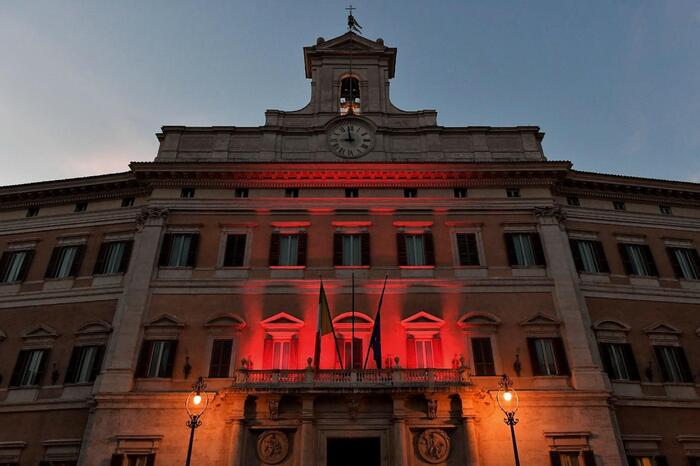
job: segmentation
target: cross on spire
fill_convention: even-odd
[[[345,8],[349,13],[348,14],[348,18],[347,22],[348,28],[348,32],[355,32],[360,33],[362,28],[354,17],[352,13],[352,11],[357,8],[353,7],[350,3],[349,7]]]

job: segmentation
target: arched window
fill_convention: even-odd
[[[340,110],[341,114],[353,113],[357,114],[360,113],[360,88],[358,79],[353,77],[347,77],[342,79],[340,93]]]

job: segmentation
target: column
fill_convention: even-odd
[[[230,431],[229,439],[229,443],[226,448],[228,460],[225,464],[232,466],[243,466],[243,460],[242,456],[245,430],[244,421],[244,408],[247,395],[235,395],[231,404],[230,415],[226,422],[229,426]]]
[[[407,439],[408,435],[408,430],[405,419],[405,407],[403,398],[393,398],[393,448],[394,466],[408,466],[408,447],[409,443]]]
[[[465,416],[463,420],[466,446],[466,466],[480,466],[478,440],[476,426],[476,419],[472,416]]]
[[[315,464],[315,453],[316,451],[313,421],[314,415],[314,397],[304,397],[302,400],[302,404],[300,441],[300,465],[311,466]]]
[[[555,285],[554,300],[566,334],[563,335],[571,368],[573,386],[580,390],[607,390],[602,371],[595,338],[590,328],[591,324],[585,300],[578,286],[578,275],[572,258],[567,234],[562,223],[563,215],[559,208],[555,207],[535,208],[535,213],[539,220],[539,231],[546,257],[548,273]]]
[[[138,230],[134,238],[133,251],[128,272],[124,278],[123,292],[117,304],[112,323],[113,330],[104,360],[103,372],[96,382],[93,392],[98,393],[128,392],[132,389],[134,368],[139,348],[139,342],[149,300],[151,280],[158,256],[158,249],[163,228],[168,213],[167,209],[153,208],[144,208],[137,219]]]

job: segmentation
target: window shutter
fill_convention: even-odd
[[[153,343],[149,340],[144,340],[142,343],[141,350],[139,356],[135,373],[135,377],[145,377],[147,374],[149,361]]]
[[[597,241],[593,241],[593,247],[596,259],[601,273],[609,273],[609,267],[602,243],[603,242]]]
[[[640,376],[638,368],[631,345],[628,343],[623,344],[623,352],[625,361],[629,371],[631,380],[640,380]]]
[[[675,347],[674,351],[676,352],[677,357],[683,378],[683,382],[688,383],[693,383],[693,376],[684,349],[681,347]]]
[[[600,343],[599,346],[600,354],[603,367],[605,371],[608,375],[611,380],[614,378],[612,363],[610,355],[610,348],[611,344],[607,343]]]
[[[65,374],[64,383],[74,383],[75,381],[77,368],[80,358],[82,351],[82,347],[75,346],[72,351],[68,367]]]
[[[360,234],[361,259],[361,266],[369,266],[371,258],[370,251],[370,235],[367,231]]]
[[[263,369],[272,369],[273,361],[273,340],[270,335],[266,335],[264,340],[263,359]]]
[[[439,333],[433,336],[433,368],[443,368],[444,366],[442,346],[442,342]]]
[[[242,234],[240,235],[236,235],[237,238],[236,243],[235,251],[233,259],[236,266],[243,266],[244,264],[246,247],[247,239],[247,234]]]
[[[665,456],[659,455],[655,457],[656,466],[668,466],[668,462]]]
[[[527,338],[527,342],[533,374],[535,376],[543,375],[544,372],[543,369],[540,365],[537,357],[536,346],[536,338]]]
[[[666,366],[665,366],[663,357],[662,356],[663,352],[663,348],[659,346],[654,346],[654,349],[659,367],[661,371],[664,383],[669,381],[669,377]]]
[[[172,245],[173,238],[173,234],[169,233],[164,234],[159,259],[159,266],[164,267],[168,266],[170,262],[170,253]]]
[[[130,259],[133,248],[133,240],[124,241],[125,243],[122,257],[120,262],[119,269],[119,273],[125,273],[127,272]]]
[[[561,466],[561,460],[560,456],[558,452],[551,451],[549,452],[550,458],[551,466]]]
[[[26,253],[25,258],[18,276],[18,280],[23,282],[26,278],[32,262],[34,257],[35,251],[33,250],[27,250]]]
[[[78,245],[76,253],[73,262],[71,266],[70,276],[77,277],[79,274],[82,263],[84,256],[86,245]]]
[[[271,236],[270,245],[269,262],[269,266],[279,266],[280,242],[280,233],[272,233]]]
[[[671,264],[673,269],[674,275],[677,278],[683,278],[683,273],[679,263],[676,256],[674,252],[675,248],[667,247],[666,249]]]
[[[227,236],[224,259],[224,266],[233,267],[240,267],[244,265],[246,235],[242,234],[231,234]]]
[[[659,276],[658,271],[649,245],[643,244],[645,245],[641,245],[641,248],[645,262],[649,271],[652,276]]]
[[[298,245],[297,266],[306,266],[307,256],[307,233],[303,232],[298,234]]]
[[[187,265],[189,267],[196,267],[197,262],[197,258],[199,246],[199,242],[200,234],[192,234],[191,237],[190,247],[188,252]]]
[[[151,453],[146,455],[146,466],[155,466],[155,453]]]
[[[472,352],[475,366],[474,368],[476,376],[488,376],[495,375],[495,368],[490,337],[471,338],[472,346]]]
[[[100,247],[96,261],[93,270],[93,275],[96,275],[104,273],[104,267],[108,249],[110,243],[105,243],[103,242]]]
[[[54,278],[56,271],[57,264],[58,258],[62,247],[55,247],[52,252],[47,268],[45,275],[45,278]]]
[[[173,340],[168,342],[168,359],[166,363],[166,370],[163,376],[170,379],[173,375],[173,370],[174,364],[176,357],[176,353],[178,342],[177,340]]]
[[[580,253],[579,246],[579,240],[570,240],[570,246],[574,261],[576,268],[579,272],[584,270],[583,264]]]
[[[407,358],[406,367],[412,369],[416,368],[417,364],[416,357],[416,345],[415,338],[410,334],[407,338]]]
[[[400,266],[406,266],[407,262],[406,241],[405,234],[401,233],[397,233],[397,254],[398,262]]]
[[[105,346],[101,345],[96,347],[96,353],[93,365],[91,369],[90,381],[93,382],[95,381],[101,370],[104,357],[105,350]]]
[[[9,265],[10,258],[12,254],[11,252],[7,251],[5,251],[0,259],[0,280],[3,280],[7,272]]]
[[[587,450],[581,452],[581,455],[583,459],[584,465],[585,466],[596,466],[596,462],[595,457],[593,451]]]
[[[299,360],[298,354],[299,340],[297,335],[294,335],[291,340],[290,345],[290,352],[288,368],[293,370],[298,369],[299,363],[298,358]]]
[[[479,265],[479,260],[476,239],[476,235],[472,233],[459,233],[456,235],[459,261],[460,265],[464,266],[473,265]]]
[[[546,261],[539,233],[531,233],[530,237],[534,254],[535,260],[536,265],[546,265]]]
[[[334,266],[343,266],[343,234],[335,232],[333,239],[333,260]]]
[[[125,455],[116,453],[112,455],[110,465],[111,466],[123,466],[124,464]]]
[[[19,386],[21,381],[22,374],[26,365],[29,354],[29,351],[25,350],[21,350],[18,355],[17,361],[10,380],[10,386]]]
[[[230,376],[229,372],[232,352],[232,340],[214,340],[212,347],[212,351],[209,374],[209,377],[218,378]]]
[[[515,250],[514,239],[512,233],[505,233],[504,236],[506,247],[508,262],[510,266],[514,266],[518,265],[517,256]]]
[[[559,370],[558,375],[569,375],[570,371],[562,338],[558,337],[552,339],[553,347],[555,352],[555,356],[557,364]]]
[[[33,385],[41,385],[43,380],[45,371],[50,354],[50,350],[41,350],[42,354],[41,360],[36,374],[35,380],[33,381]]]
[[[435,256],[433,236],[432,232],[426,231],[423,236],[424,237],[425,257],[425,261],[426,265],[435,265]]]
[[[625,271],[626,275],[633,275],[634,271],[632,267],[627,249],[626,245],[623,243],[618,243],[618,248],[620,255]]]

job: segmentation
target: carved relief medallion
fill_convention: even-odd
[[[273,465],[282,462],[287,456],[289,448],[289,442],[285,433],[277,430],[271,430],[269,431],[265,431],[258,436],[257,449],[258,457],[264,463]]]
[[[449,455],[450,451],[450,440],[448,435],[443,429],[427,429],[421,433],[418,439],[418,452],[423,460],[429,463],[434,464],[440,463],[445,461]]]

